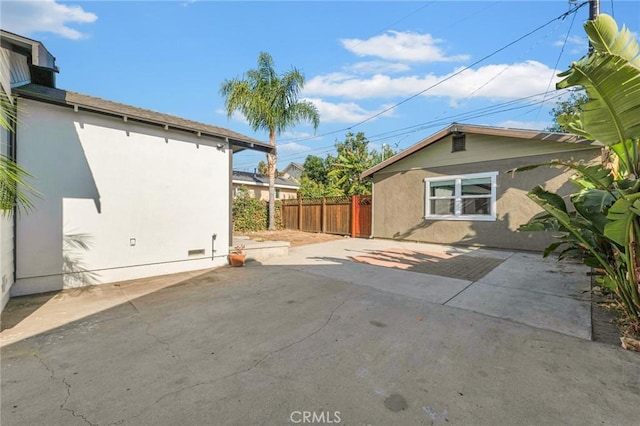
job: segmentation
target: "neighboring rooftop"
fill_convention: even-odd
[[[285,176],[289,177],[297,181],[302,177],[302,174],[304,170],[304,168],[303,164],[294,162],[290,162],[285,168],[282,172]]]
[[[268,175],[233,170],[232,179],[233,183],[242,184],[262,186],[269,186],[269,179]],[[299,189],[299,184],[295,180],[282,177],[275,177],[275,186],[282,188]]]

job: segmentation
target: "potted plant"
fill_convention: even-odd
[[[245,246],[243,245],[237,245],[228,255],[229,264],[234,267],[244,266],[246,255],[244,252]]]

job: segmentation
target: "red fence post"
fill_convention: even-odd
[[[302,198],[298,198],[298,224],[297,228],[298,230],[302,230]]]
[[[354,238],[356,237],[357,227],[357,196],[353,194],[351,202],[351,237]]]
[[[321,209],[321,233],[325,233],[326,231],[326,198],[322,196]]]

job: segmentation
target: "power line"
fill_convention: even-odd
[[[407,135],[435,127],[441,127],[455,121],[462,121],[474,119],[516,110],[534,106],[545,103],[564,96],[564,92],[560,92],[552,97],[547,97],[537,102],[530,103],[528,102],[523,105],[516,105],[528,100],[541,97],[548,92],[541,92],[536,94],[477,109],[432,120],[406,127],[372,135],[366,138],[371,142],[375,142]],[[335,149],[335,144],[315,148],[305,152],[306,155],[326,153]],[[255,167],[253,162],[251,163],[240,163],[234,167],[241,170]],[[287,154],[289,155],[279,156],[279,160],[285,160],[299,156],[301,154]],[[524,115],[533,111],[533,109],[528,111]]]
[[[557,70],[560,60],[562,56],[575,21],[577,14],[573,14],[573,16],[568,30],[559,54],[553,69]],[[546,96],[550,90],[551,85],[553,81],[554,73],[550,77],[545,94],[543,98],[543,102]],[[536,117],[537,118],[542,108],[542,104],[541,104]]]
[[[469,65],[433,84],[425,89],[374,115],[357,123],[349,128],[349,130],[367,122],[387,112],[392,110],[405,103],[415,98],[436,87],[469,69],[477,65],[520,41],[552,23],[553,22],[559,19],[563,19],[571,13],[575,13],[580,8],[588,2],[584,2],[569,11],[553,19],[513,41],[500,48]]]
[[[566,12],[554,18],[521,36],[471,64],[448,76],[426,88],[379,112],[357,123],[347,127],[313,136],[291,140],[294,142],[299,142],[316,139],[351,130],[380,116],[408,102],[464,72],[492,57],[517,43],[549,25],[557,20],[563,20],[568,16],[576,12],[585,5],[590,2],[584,1]]]
[[[392,106],[348,127],[321,134],[303,138],[285,140],[295,143],[324,137],[339,133],[350,131],[359,126],[378,117],[419,96],[449,80],[467,70],[492,57],[558,20],[563,20],[573,13],[572,26],[578,10],[589,2],[584,1],[557,17],[550,20],[471,64],[433,84],[425,89],[403,100]],[[549,91],[549,84],[545,92],[477,110],[438,119],[401,129],[394,130],[373,136],[368,141],[378,141],[413,133],[440,125],[439,123],[449,123],[452,118],[460,120],[468,120],[527,107],[533,104],[499,110],[497,108],[543,95],[543,100],[532,105],[543,105],[546,101],[562,96],[562,94],[551,98],[546,97]],[[333,145],[305,151],[309,156],[312,152],[329,152],[336,146]],[[507,70],[505,69],[468,95],[467,98],[471,96]],[[295,158],[301,154],[291,154],[278,159]],[[569,28],[562,50],[564,50],[570,30]],[[428,4],[415,11],[407,17],[425,8]],[[562,51],[554,68],[556,70],[562,53]],[[382,136],[390,133],[390,136],[373,139],[378,136]],[[238,165],[238,167],[249,166],[249,163]],[[407,129],[405,133],[395,133]]]

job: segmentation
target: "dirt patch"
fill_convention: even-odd
[[[275,231],[260,231],[244,233],[238,235],[244,235],[249,237],[255,241],[288,241],[292,247],[317,243],[346,238],[339,235],[315,233],[291,230],[277,230]]]

